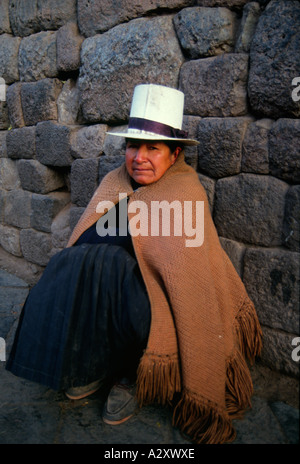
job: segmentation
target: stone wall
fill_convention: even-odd
[[[140,83],[158,83],[182,89],[186,94],[184,127],[201,145],[186,150],[186,159],[196,169],[208,195],[213,216],[222,244],[232,260],[256,306],[264,334],[262,361],[273,369],[296,377],[299,365],[292,359],[293,339],[298,336],[299,257],[300,143],[300,5],[299,1],[279,0],[251,2],[244,0],[121,0],[117,2],[106,0],[0,0],[0,73],[6,84],[6,100],[0,103],[0,267],[15,273],[31,284],[36,282],[51,256],[65,246],[70,233],[103,176],[124,161],[124,145],[121,139],[104,135],[107,129],[115,130],[126,125],[134,86]]]

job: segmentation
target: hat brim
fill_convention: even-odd
[[[174,138],[166,137],[161,135],[151,134],[138,131],[140,132],[108,132],[105,134],[109,135],[131,139],[161,141],[166,141],[179,142],[187,146],[194,146],[200,144],[198,143],[201,143],[196,140],[192,139],[180,138]]]

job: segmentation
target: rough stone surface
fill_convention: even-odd
[[[55,122],[48,121],[37,124],[36,129],[36,159],[45,165],[52,166],[70,166],[73,160],[71,152],[70,140],[72,129],[70,126],[65,125],[61,125]]]
[[[298,336],[296,334],[292,334],[277,330],[264,327],[263,336],[263,349],[261,357],[265,365],[269,366],[278,371],[294,377],[299,378],[299,363],[292,360],[292,352],[295,347],[292,344],[293,339]]]
[[[292,88],[292,80],[299,75],[300,63],[300,36],[299,32],[300,26],[300,5],[299,1],[272,0],[260,17],[250,49],[250,68],[248,89],[251,107],[255,111],[268,117],[300,117],[300,101],[296,102],[291,98]]]
[[[82,45],[80,76],[79,80],[80,98],[84,118],[89,122],[95,122],[99,121],[117,123],[128,119],[133,90],[136,85],[142,82],[149,82],[166,85],[177,88],[179,69],[183,62],[183,56],[175,34],[171,16],[163,16],[149,19],[140,18],[132,21],[127,24],[117,26],[106,33],[86,39]],[[122,76],[122,84],[120,87],[120,76]],[[163,43],[169,46],[162,47]]]
[[[291,186],[286,196],[286,201],[285,214],[283,226],[283,241],[284,245],[288,247],[292,251],[300,251],[300,185],[295,186]]]
[[[31,159],[35,157],[35,126],[31,127],[24,127],[11,130],[7,132],[6,140],[7,150],[7,156],[12,159]]]
[[[273,121],[269,119],[261,119],[253,122],[248,125],[243,142],[242,153],[242,172],[248,172],[265,174],[269,174],[269,134]]]
[[[19,59],[20,81],[35,81],[39,79],[50,77],[56,77],[58,73],[56,61],[56,32],[50,31],[44,31],[31,35],[22,39],[19,51]]]
[[[255,305],[261,323],[268,327],[285,331],[293,334],[298,333],[299,329],[298,303],[299,293],[299,254],[297,253],[279,249],[247,248],[244,259],[244,280],[247,290]]]
[[[180,11],[174,18],[174,24],[181,45],[185,53],[189,58],[193,59],[226,53],[233,50],[237,24],[237,19],[235,14],[226,8],[210,8],[192,7]]]
[[[66,124],[73,125],[78,124],[82,122],[81,112],[79,100],[79,91],[75,81],[69,78],[64,84],[61,92],[58,97],[57,102],[58,122],[61,124]]]
[[[7,106],[9,118],[12,128],[19,128],[25,125],[23,114],[22,104],[21,99],[21,88],[22,84],[20,82],[16,82],[8,87],[6,95],[7,102]]]
[[[61,211],[70,200],[70,194],[66,192],[53,192],[46,195],[36,194],[32,194],[31,209],[31,227],[37,230],[44,232],[51,232],[52,223],[57,214]]]
[[[98,181],[99,159],[78,159],[73,162],[71,170],[71,199],[72,203],[78,206],[82,207],[87,205],[93,194],[95,190],[98,185]]]
[[[20,228],[25,228],[30,227],[31,201],[31,193],[20,189],[16,189],[6,193],[4,212],[4,224],[11,225]]]
[[[197,135],[197,139],[202,141],[198,147],[198,168],[202,171],[210,176],[215,178],[234,175],[239,173],[241,169],[242,151],[242,147],[243,137],[246,130],[247,126],[251,120],[248,118],[204,118],[199,122]]]
[[[254,1],[246,4],[243,10],[243,14],[239,29],[235,47],[235,52],[240,53],[248,53],[250,49],[251,44],[257,25],[258,20],[260,16],[261,12],[259,3]]]
[[[215,186],[215,180],[214,180],[209,177],[202,174],[198,174],[198,177],[201,183],[205,190],[207,195],[210,208],[211,212],[213,211],[214,200]]]
[[[7,156],[7,152],[6,139],[8,131],[4,130],[2,131],[0,131],[0,158],[6,158]]]
[[[20,233],[20,243],[22,252],[25,258],[30,262],[35,263],[42,266],[46,266],[48,263],[51,250],[52,246],[51,235],[46,233],[40,232],[35,231],[31,229],[22,229]]]
[[[227,254],[234,266],[237,272],[242,279],[243,276],[243,259],[245,252],[246,247],[242,244],[232,240],[222,237],[220,237],[220,242],[223,248]]]
[[[64,186],[64,179],[62,175],[53,169],[43,165],[39,161],[35,160],[19,160],[17,163],[22,188],[25,190],[28,190],[32,192],[45,194],[49,192],[53,191]]]
[[[269,134],[269,150],[270,172],[272,175],[293,183],[300,183],[300,119],[289,119],[284,118],[277,120],[272,127]]]
[[[19,187],[20,185],[20,181],[17,168],[15,164],[12,160],[5,158],[1,158],[0,161],[0,188],[3,188],[7,190],[12,190]]]
[[[94,125],[83,127],[72,133],[71,140],[71,153],[74,158],[96,158],[100,156],[103,152],[104,141],[107,128],[106,125],[95,124],[97,125]]]
[[[221,236],[246,243],[271,247],[281,245],[282,241],[282,227],[284,215],[285,203],[285,196],[288,190],[288,184],[272,177],[252,174],[241,174],[237,176],[219,179],[216,184],[216,192],[214,214],[214,218],[218,231]]]
[[[112,5],[110,2],[106,1],[89,0],[88,2],[84,0],[78,0],[77,4],[78,12],[78,21],[81,32],[86,36],[92,36],[106,31],[116,25],[145,14],[153,12],[159,8],[172,9],[183,8],[187,6],[193,6],[195,0],[143,0],[143,3],[139,0],[120,0]]]
[[[202,6],[212,7],[219,6],[228,6],[229,8],[233,8],[240,9],[249,1],[247,0],[196,0],[196,4]]]
[[[19,37],[14,37],[8,34],[2,34],[0,37],[0,61],[1,77],[3,77],[7,85],[19,80],[18,60],[18,56],[19,48],[21,40]]]
[[[76,19],[76,0],[15,0],[9,4],[9,10],[11,27],[15,35],[23,37],[42,30],[53,29],[57,29],[67,22]]]
[[[52,241],[52,245],[55,251],[55,252],[66,247],[68,241],[71,234],[70,225],[70,214],[71,204],[68,204],[59,212],[52,223],[51,227]]]
[[[8,107],[6,102],[2,102],[1,100],[0,105],[0,130],[4,130],[8,129],[10,125],[9,120]]]
[[[247,114],[247,94],[246,87],[248,72],[248,54],[224,54],[219,56],[189,61],[184,63],[181,68],[180,75],[180,88],[185,94],[185,113],[205,117],[222,117],[241,116]]]
[[[9,0],[1,0],[0,5],[0,34],[7,33],[11,33],[11,30],[9,18]]]
[[[6,226],[4,226],[0,224],[0,245],[8,252],[15,256],[22,256],[21,250],[20,247],[20,240],[19,236],[20,232],[19,230],[12,227]]]
[[[58,71],[67,72],[77,70],[80,66],[80,51],[82,43],[84,39],[79,33],[78,27],[76,23],[68,23],[59,29],[56,36],[57,63],[57,67]]]
[[[117,154],[119,155],[111,156],[102,156],[99,160],[99,183],[100,183],[107,173],[114,169],[115,169],[120,166],[125,162],[125,159],[123,154]]]
[[[21,100],[25,125],[34,125],[41,121],[50,120],[57,120],[57,108],[56,101],[62,87],[62,83],[57,79],[46,78],[36,82],[25,82],[21,84]]]

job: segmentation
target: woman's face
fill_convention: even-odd
[[[181,150],[178,146],[172,154],[171,149],[163,142],[133,139],[134,140],[128,140],[126,146],[126,165],[129,175],[138,183],[142,185],[148,185],[160,179],[170,166],[174,164]]]

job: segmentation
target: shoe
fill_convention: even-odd
[[[132,417],[137,409],[138,405],[135,396],[136,388],[135,384],[131,385],[121,384],[121,383],[113,386],[110,392],[104,407],[102,418],[105,423],[111,425],[118,425],[126,421]]]
[[[91,383],[85,386],[71,388],[66,391],[65,394],[68,398],[72,400],[76,400],[84,398],[94,393],[101,387],[102,383],[99,379],[96,381]]]

